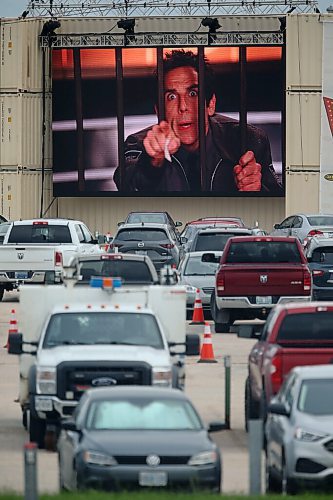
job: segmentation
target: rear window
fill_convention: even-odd
[[[142,262],[125,260],[107,260],[103,261],[88,261],[81,264],[80,273],[82,277],[82,282],[89,283],[91,276],[121,277],[124,283],[153,283],[153,277],[146,263]]]
[[[235,233],[224,233],[222,234],[213,233],[209,234],[198,234],[194,244],[194,248],[191,250],[194,251],[219,250],[223,250],[227,242],[230,237],[235,236]]]
[[[210,275],[215,275],[219,263],[211,262],[204,262],[201,260],[201,256],[195,256],[197,257],[192,257],[188,259],[184,272],[184,275],[188,276],[189,275],[200,275],[205,276]]]
[[[271,241],[250,241],[248,242],[235,242],[230,245],[229,251],[225,261],[228,263],[298,263],[302,262],[300,253],[296,243]]]
[[[333,247],[320,247],[322,248],[318,248],[313,252],[312,257],[312,261],[314,262],[326,264],[333,264]]]
[[[115,240],[120,241],[128,242],[139,241],[145,241],[150,242],[154,241],[158,242],[161,241],[168,240],[167,234],[163,230],[155,229],[135,229],[133,230],[124,230],[119,232],[115,239]]]
[[[46,225],[43,224],[39,225],[14,225],[10,232],[8,240],[9,243],[51,243],[55,244],[60,243],[71,243],[72,241],[69,228],[68,226],[56,225]]]
[[[310,225],[313,226],[333,226],[333,216],[315,216],[313,217],[307,217],[308,220]]]
[[[130,214],[127,219],[126,223],[134,223],[134,224],[142,222],[151,223],[159,223],[161,224],[166,223],[166,217],[164,214],[160,214],[149,213],[145,214]]]
[[[320,347],[333,346],[332,323],[333,325],[333,312],[329,311],[322,311],[318,312],[293,314],[287,315],[282,322],[277,337],[277,343],[286,346],[295,346],[309,347],[320,344]]]

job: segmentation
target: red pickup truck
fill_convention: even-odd
[[[267,404],[272,396],[276,394],[283,382],[286,376],[293,367],[303,365],[328,364],[333,362],[333,302],[311,302],[307,303],[292,303],[276,306],[269,316],[264,326],[260,339],[254,345],[249,355],[248,366],[249,372],[245,387],[245,418],[246,424],[251,419],[265,418]],[[243,337],[241,329],[238,336]]]
[[[302,247],[298,239],[293,237],[247,236],[229,238],[224,249],[216,276],[215,290],[211,297],[211,312],[215,325],[215,332],[221,333],[229,331],[230,325],[236,320],[256,319],[266,319],[270,311],[275,305],[292,301],[311,301],[312,282],[311,275]]]

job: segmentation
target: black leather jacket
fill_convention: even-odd
[[[171,156],[172,162],[165,161],[161,168],[151,167],[150,158],[145,151],[143,141],[149,128],[129,136],[125,142],[125,166],[124,191],[139,191],[148,194],[162,192],[193,192],[189,179],[192,165],[187,152],[181,147],[175,154]],[[221,115],[215,115],[209,119],[210,124],[206,142],[206,162],[208,191],[213,191],[221,195],[235,195],[239,192],[234,179],[233,169],[238,163],[240,156],[240,126],[238,121]],[[262,184],[261,193],[274,196],[283,195],[283,189],[273,168],[269,141],[265,132],[259,128],[247,125],[247,150],[253,150],[257,162],[261,164]],[[115,171],[114,178],[115,182],[119,190],[119,166]]]

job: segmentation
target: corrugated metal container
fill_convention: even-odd
[[[287,18],[287,54],[286,77],[286,88],[292,90],[300,89],[303,90],[321,90],[322,74],[322,23],[318,14],[300,15],[291,14]]]
[[[41,91],[43,87],[42,70],[42,52],[39,46],[39,35],[46,20],[44,19],[8,20],[2,19],[0,22],[0,50],[1,54],[0,73],[0,92]],[[49,58],[46,56],[46,62],[45,75],[49,75],[48,64]],[[48,78],[45,83],[49,88],[50,82]]]
[[[188,221],[201,217],[210,216],[241,216],[247,224],[253,226],[256,220],[260,226],[270,232],[274,223],[283,219],[285,212],[285,198],[279,198],[205,198],[155,198],[119,198],[115,199],[105,198],[85,198],[81,199],[67,198],[59,198],[59,216],[76,218],[84,220],[91,230],[103,232],[110,231],[113,235],[117,228],[117,221],[123,221],[129,212],[144,210],[168,211],[174,220],[181,220],[184,225]]]
[[[320,162],[320,142],[321,120],[321,93],[297,93],[287,92],[286,107],[286,166],[292,168],[319,168]],[[287,190],[287,196],[294,196]]]
[[[319,212],[319,179],[320,177],[319,172],[292,172],[288,171],[286,177],[286,182],[287,190],[289,194],[286,200],[286,215],[290,215],[299,212],[315,213]]]
[[[8,220],[13,220],[37,217],[40,215],[41,205],[41,172],[20,171],[9,167],[2,167],[0,173],[0,214],[4,215]],[[45,173],[44,186],[43,213],[51,203],[53,198],[52,193],[52,173],[49,171]],[[49,216],[56,216],[57,204],[55,203],[50,208],[47,214]]]
[[[43,99],[41,94],[23,94],[0,94],[0,110],[1,138],[0,161],[0,166],[19,166],[40,168],[42,163],[42,111]],[[46,95],[46,110],[45,167],[51,167],[51,94]]]

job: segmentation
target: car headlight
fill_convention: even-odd
[[[57,390],[56,369],[55,367],[37,367],[36,374],[36,390],[37,394],[56,394]]]
[[[83,461],[88,464],[92,464],[102,466],[109,466],[118,465],[117,462],[113,456],[111,456],[96,452],[92,451],[85,451],[83,454]]]
[[[298,427],[295,431],[294,437],[298,440],[305,442],[315,442],[325,437],[326,434],[322,434],[315,432],[310,431]]]
[[[170,367],[153,367],[152,376],[152,384],[155,385],[169,387],[172,385],[172,373]]]
[[[194,466],[198,466],[212,464],[216,463],[218,459],[218,454],[214,451],[205,451],[207,452],[202,452],[192,456],[188,462],[188,465]]]

